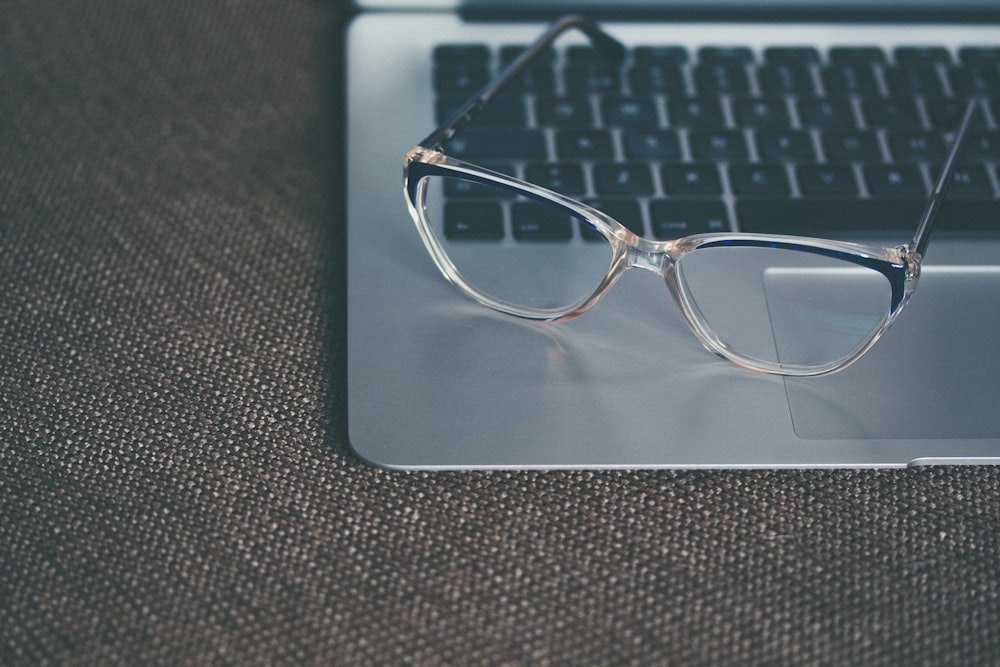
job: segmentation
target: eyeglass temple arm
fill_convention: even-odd
[[[909,247],[923,256],[940,209],[952,180],[957,158],[967,134],[977,103],[975,99],[971,99],[968,103],[941,172],[923,212],[917,231]]]
[[[488,103],[530,64],[551,45],[553,41],[566,31],[575,28],[579,29],[587,35],[596,47],[603,51],[611,59],[616,62],[621,62],[625,59],[626,50],[624,46],[605,32],[594,23],[577,15],[568,15],[557,20],[533,43],[514,60],[494,79],[488,83],[462,105],[437,129],[419,144],[424,147],[437,149],[477,115]]]

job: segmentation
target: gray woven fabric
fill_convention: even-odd
[[[370,468],[351,456],[346,437],[343,242],[338,49],[340,9],[308,1],[5,0],[0,11],[0,664],[500,664],[984,664],[1000,662],[1000,592],[997,523],[1000,471],[971,468],[908,471],[395,473]]]

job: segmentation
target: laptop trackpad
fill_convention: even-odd
[[[787,378],[785,385],[795,431],[800,437],[814,439],[1000,438],[1000,338],[1000,267],[943,267],[925,266],[917,289],[909,304],[880,342],[868,354],[848,369],[830,376],[808,379]]]

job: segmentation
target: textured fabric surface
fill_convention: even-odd
[[[259,2],[5,0],[0,7],[0,663],[7,664],[842,664],[986,664],[1000,662],[999,471],[981,468],[880,471],[396,473],[369,468],[351,456],[346,436],[343,242],[338,43],[342,11],[309,0],[263,0]]]

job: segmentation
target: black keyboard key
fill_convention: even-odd
[[[920,170],[912,165],[879,165],[865,167],[864,174],[869,193],[874,197],[895,198],[918,198],[926,195],[926,190]]]
[[[513,199],[514,193],[505,189],[492,187],[470,181],[453,178],[445,181],[445,193],[448,198],[457,199]]]
[[[883,64],[887,61],[885,53],[881,48],[874,46],[840,46],[829,49],[829,61],[835,65],[852,65],[856,64],[873,65]]]
[[[728,232],[731,228],[725,206],[721,200],[657,199],[650,202],[650,218],[653,236],[660,240],[673,239],[699,233]]]
[[[941,46],[921,45],[914,45],[912,46],[901,46],[894,49],[893,54],[895,62],[901,64],[926,65],[949,64],[953,61],[947,49]]]
[[[995,66],[1000,65],[1000,46],[968,46],[959,49],[959,59],[965,65],[980,65]]]
[[[720,64],[743,65],[752,63],[754,59],[753,51],[749,47],[743,46],[706,46],[699,49],[698,54],[699,63],[706,64]]]
[[[776,129],[786,129],[790,127],[790,117],[784,99],[776,97],[766,98],[740,98],[733,101],[733,110],[737,125],[745,127]]]
[[[585,45],[574,45],[567,48],[565,52],[567,62],[573,65],[599,63],[605,60],[601,52],[592,45],[589,44]]]
[[[898,97],[894,98],[867,99],[863,103],[863,111],[869,127],[896,128],[920,128],[922,124],[918,109],[915,102],[912,98]]]
[[[958,164],[954,169],[951,183],[947,193],[947,198],[978,199],[989,199],[993,197],[993,190],[988,173],[982,165]],[[940,164],[933,171],[932,175],[935,181],[939,177],[941,170]]]
[[[434,71],[434,88],[438,93],[464,94],[468,96],[482,88],[490,79],[490,74],[488,68],[484,66],[455,64],[436,67]]]
[[[504,236],[502,206],[496,201],[449,201],[445,204],[444,215],[444,231],[446,238],[457,240],[500,240]]]
[[[888,143],[893,159],[899,162],[908,162],[912,163],[943,159],[947,149],[944,141],[938,133],[927,131],[916,130],[914,131],[895,131],[888,134]]]
[[[585,194],[586,190],[583,169],[578,163],[550,163],[548,164],[531,164],[526,167],[525,179],[532,183],[563,194],[572,196]]]
[[[567,66],[564,75],[567,89],[573,93],[608,92],[619,91],[621,87],[621,69],[616,65],[600,62]]]
[[[527,46],[522,44],[510,44],[500,47],[500,61],[501,67],[505,67],[511,63],[527,49]],[[555,49],[550,47],[540,54],[535,62],[550,66],[556,61],[556,54]]]
[[[613,96],[602,99],[602,112],[605,126],[626,126],[651,128],[659,126],[659,120],[655,103],[652,97],[623,97]]]
[[[586,129],[568,129],[559,131],[556,136],[557,153],[560,159],[593,160],[608,160],[613,157],[614,149],[610,133],[604,130]]]
[[[543,95],[551,94],[556,88],[556,76],[555,71],[552,66],[544,63],[537,63],[521,71],[512,83],[512,88],[537,93]]]
[[[746,70],[742,65],[725,64],[697,65],[692,72],[697,92],[701,94],[743,94],[749,91],[750,86]]]
[[[586,44],[584,45],[574,45],[570,46],[565,50],[566,60],[569,66],[592,65],[599,65],[603,66],[608,65],[615,67],[620,66],[620,60],[610,58],[608,52],[599,48],[592,44]],[[624,51],[621,55],[625,55]]]
[[[496,158],[501,159],[544,159],[547,153],[544,134],[538,130],[488,127],[484,128],[469,127],[464,130],[449,141],[445,147],[445,153],[451,156],[464,159]]]
[[[725,118],[720,101],[716,98],[708,97],[704,98],[675,98],[668,100],[668,112],[670,125],[677,127],[708,128],[722,128],[725,124]]]
[[[833,98],[831,99],[799,99],[798,104],[798,113],[803,126],[824,129],[852,129],[857,127],[852,107],[849,100],[841,98]]]
[[[762,92],[767,95],[773,95],[788,94],[806,96],[811,96],[817,93],[812,75],[808,67],[794,64],[781,64],[779,65],[767,65],[760,68],[757,73],[758,82]]]
[[[490,48],[483,44],[442,44],[434,48],[433,57],[435,63],[441,65],[479,65],[484,67],[488,66],[491,56]]]
[[[623,133],[623,140],[625,156],[630,159],[665,160],[679,160],[682,156],[680,143],[677,133],[671,130],[648,130],[626,129]]]
[[[944,89],[942,81],[936,68],[928,65],[907,65],[887,69],[885,75],[890,93],[896,95],[944,95]]]
[[[982,101],[982,105],[990,110],[994,119],[1000,119],[1000,96],[993,96]],[[985,129],[986,126],[983,115],[981,106],[977,106],[972,119],[970,127],[977,129]],[[964,106],[958,115],[960,121],[962,112],[964,112]],[[957,129],[958,122],[954,124]]]
[[[647,164],[631,163],[623,163],[619,164],[602,164],[594,167],[594,183],[596,192],[600,196],[648,195],[653,193],[653,183],[650,168]]]
[[[773,165],[753,164],[751,165],[734,165],[729,168],[730,183],[736,195],[753,197],[764,196],[776,196],[789,194],[790,188],[785,169],[782,165]]]
[[[995,232],[1000,231],[1000,201],[993,199],[966,199],[957,197],[948,199],[942,204],[937,225],[941,229],[948,231],[967,232],[986,231]]]
[[[912,234],[925,206],[925,199],[911,199],[746,199],[736,203],[737,220],[742,231],[829,237],[842,237],[855,233],[892,232],[904,235]],[[936,229],[952,231],[1000,230],[1000,200],[977,200],[947,199],[941,208]]]
[[[511,207],[511,229],[513,237],[520,241],[568,241],[572,236],[572,230],[571,217],[560,209],[535,202],[515,202]]]
[[[815,199],[811,200],[795,199],[747,199],[738,201],[736,205],[737,220],[741,230],[745,232],[787,234],[813,236],[841,236],[852,232],[893,231],[912,231],[918,223],[923,203],[918,200],[907,202],[877,199]]]
[[[819,51],[815,48],[810,46],[772,46],[764,49],[764,59],[767,64],[772,65],[806,65],[819,63],[820,59]]]
[[[584,203],[607,214],[635,233],[641,235],[645,234],[641,205],[634,199],[622,199],[603,198],[599,199],[590,199]],[[591,229],[584,228],[584,238],[600,238],[599,233]]]
[[[866,131],[850,131],[848,132],[827,132],[822,137],[822,142],[827,160],[834,162],[882,162],[882,156],[877,137],[874,132]]]
[[[487,199],[502,200],[513,199],[515,195],[513,191],[456,178],[450,178],[444,180],[444,189],[446,197],[462,199]],[[513,165],[508,163],[489,163],[481,165],[488,169],[508,175],[514,175]]]
[[[630,72],[629,77],[633,90],[640,93],[662,92],[677,94],[684,94],[686,85],[683,71],[679,65],[655,62],[636,63]]]
[[[828,95],[838,95],[857,94],[866,95],[877,94],[879,89],[878,82],[874,72],[870,66],[861,64],[853,65],[835,65],[821,69],[821,77],[825,89]]]
[[[742,132],[733,130],[719,130],[715,131],[692,131],[689,136],[691,151],[695,159],[718,161],[732,161],[745,160],[748,156],[748,149]]]
[[[848,165],[799,165],[796,170],[800,191],[806,196],[814,195],[819,197],[828,196],[843,196],[858,195],[858,190],[853,171]]]
[[[644,45],[635,47],[634,52],[634,62],[643,64],[656,63],[663,64],[682,65],[688,62],[689,58],[689,54],[685,47],[677,45],[664,45],[648,46]]]
[[[968,135],[960,153],[966,159],[994,162],[1000,161],[1000,132],[992,131],[988,132],[977,132]]]
[[[816,160],[817,156],[809,133],[802,131],[785,131],[781,132],[757,132],[756,137],[757,151],[762,159],[772,161],[807,162],[812,162]]]
[[[519,74],[512,83],[514,88],[542,93],[551,93],[555,88],[555,76],[554,65],[556,58],[555,49],[549,48],[538,56],[536,60]],[[500,48],[500,64],[501,68],[508,66],[527,48],[523,45],[506,45]]]
[[[1000,73],[995,64],[985,65],[978,64],[949,70],[949,76],[953,90],[958,96],[985,95],[996,94],[1000,93]]]
[[[525,126],[527,122],[527,114],[523,97],[519,95],[501,95],[490,102],[475,118],[475,124],[482,125]],[[450,94],[439,98],[436,105],[438,122],[443,122],[467,100],[466,96]]]
[[[677,196],[693,196],[716,195],[721,194],[722,190],[721,180],[717,168],[714,164],[685,164],[683,165],[664,165],[661,170],[664,190],[669,194]]]
[[[593,125],[593,115],[589,100],[583,96],[576,97],[541,97],[536,100],[536,115],[539,125],[557,127],[589,127]]]
[[[956,129],[963,116],[969,100],[952,98],[930,97],[925,102],[928,115],[932,127],[944,130]],[[971,121],[971,128],[986,128],[986,122],[981,108],[977,108]]]

